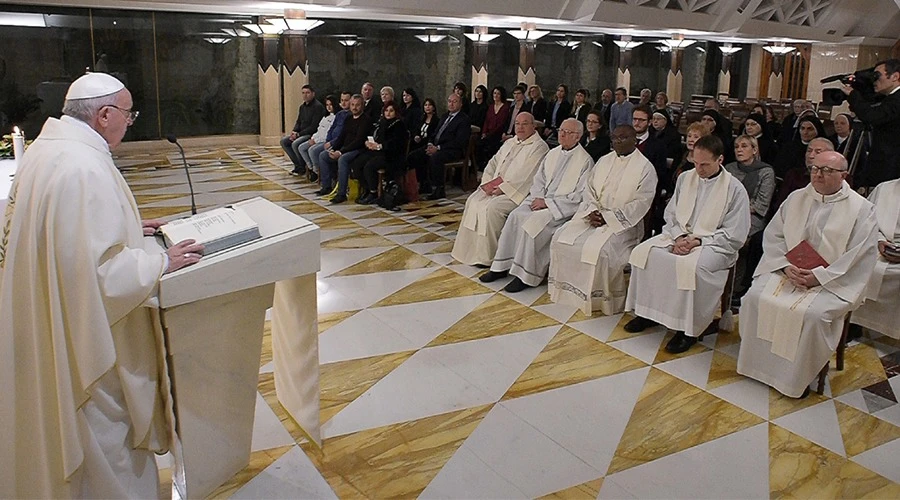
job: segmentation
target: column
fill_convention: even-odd
[[[623,87],[630,92],[630,81],[631,77],[630,68],[631,50],[629,49],[620,48],[616,77],[616,87]]]
[[[474,33],[466,33],[464,34],[473,44],[471,74],[471,82],[470,89],[474,99],[474,89],[479,85],[488,86],[488,66],[487,62],[488,48],[488,42],[500,35],[492,34],[488,34],[488,28],[484,26],[479,26],[474,28]]]
[[[731,96],[731,80],[732,76],[731,69],[734,59],[733,54],[734,54],[741,49],[733,47],[730,43],[726,43],[724,46],[720,47],[722,54],[722,66],[718,76],[718,89],[717,94],[725,94]]]
[[[278,56],[278,46],[279,36],[275,34],[264,34],[259,34],[257,57],[258,63],[260,117],[260,130],[259,139],[260,145],[269,146],[279,144],[282,133],[282,103],[281,86]]]
[[[767,97],[770,99],[775,99],[777,100],[781,98],[784,78],[784,68],[785,56],[772,54],[771,56],[771,68],[768,77],[768,88]]]
[[[301,91],[303,86],[309,83],[306,43],[306,31],[284,31],[281,38],[283,55],[281,73],[283,92],[284,133],[289,133],[292,129],[297,117],[298,110],[303,101]]]
[[[520,54],[518,71],[517,75],[518,77],[517,82],[525,82],[529,87],[535,84],[536,80],[536,75],[534,67],[535,61],[534,51],[535,49],[535,40],[519,40],[520,50]]]
[[[750,45],[750,63],[748,73],[748,78],[747,97],[761,97],[760,92],[760,77],[762,72],[763,56],[764,51],[760,45]]]
[[[666,93],[670,101],[675,102],[684,102],[683,93],[683,84],[684,76],[682,70],[684,53],[684,49],[673,49],[670,53],[671,61],[670,68],[667,73],[666,86]]]

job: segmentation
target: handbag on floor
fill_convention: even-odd
[[[386,209],[391,210],[398,211],[403,203],[405,203],[404,194],[398,183],[392,180],[386,180],[384,184],[381,197],[377,201],[378,205]]]

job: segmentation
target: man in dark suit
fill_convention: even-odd
[[[666,144],[652,133],[650,127],[650,120],[652,113],[649,106],[636,106],[632,113],[632,123],[636,136],[637,148],[653,166],[660,180],[657,184],[654,206],[658,206],[662,203],[662,190],[670,187],[661,180],[672,178],[668,172],[667,161],[667,149]],[[662,211],[655,211],[651,217],[651,223],[650,227],[658,233],[663,226]]]
[[[611,105],[613,101],[613,94],[611,90],[607,88],[602,91],[600,101],[595,105],[594,109],[600,113],[604,120],[604,126],[608,128],[609,124]],[[611,130],[607,132],[611,134]]]
[[[896,141],[900,134],[900,59],[890,59],[876,63],[874,88],[876,93],[884,97],[880,101],[872,103],[866,101],[860,92],[852,89],[849,85],[844,85],[842,90],[847,95],[851,110],[856,113],[857,117],[872,128],[872,142],[864,171],[855,177],[861,185],[856,187],[873,187],[884,181],[900,178],[900,141]]]
[[[376,95],[374,85],[370,82],[366,82],[362,85],[361,92],[364,102],[364,109],[363,113],[367,115],[372,123],[373,126],[376,125],[381,117],[383,103],[378,95]]]
[[[460,96],[452,92],[447,99],[448,112],[441,118],[433,141],[424,148],[417,149],[407,157],[411,168],[416,167],[427,166],[428,180],[419,179],[420,183],[426,183],[435,188],[428,199],[432,201],[446,197],[444,182],[446,163],[458,160],[463,157],[468,146],[471,133],[470,120],[468,116],[461,112],[462,104]],[[427,193],[428,186],[424,189]]]

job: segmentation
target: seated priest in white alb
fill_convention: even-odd
[[[533,114],[521,111],[515,118],[515,137],[505,141],[498,152],[488,163],[482,177],[482,185],[467,199],[460,227],[451,254],[454,259],[468,265],[489,266],[493,261],[501,231],[510,212],[520,205],[527,196],[536,171],[549,148],[544,140],[536,133]]]
[[[809,385],[830,359],[840,340],[845,315],[858,306],[875,265],[877,237],[874,206],[852,190],[844,180],[847,175],[847,161],[837,152],[824,152],[816,156],[811,167],[811,184],[790,194],[763,233],[763,257],[754,274],[753,284],[743,299],[740,314],[741,343],[737,367],[738,373],[759,380],[789,397],[803,397],[809,393]]]
[[[691,348],[711,324],[729,274],[729,269],[737,260],[738,252],[748,237],[750,225],[749,198],[742,184],[722,167],[724,147],[718,136],[710,135],[700,139],[695,143],[693,156],[695,168],[678,176],[674,193],[664,212],[665,224],[661,233],[637,246],[631,254],[632,271],[626,302],[626,311],[633,311],[636,317],[626,324],[625,331],[638,332],[659,323],[677,332],[665,347],[669,353],[681,353]]]
[[[534,178],[529,195],[520,206],[511,212],[501,232],[497,251],[490,270],[479,278],[483,282],[491,282],[511,274],[516,277],[503,289],[512,293],[539,285],[547,275],[550,261],[550,242],[554,232],[574,215],[581,201],[581,192],[588,179],[594,161],[579,143],[584,130],[581,121],[571,118],[564,120],[558,130],[560,145],[546,154]]]
[[[657,176],[653,165],[636,147],[636,132],[631,126],[618,126],[612,134],[612,144],[614,151],[600,158],[585,186],[578,211],[573,218],[558,230],[551,241],[548,287],[552,302],[577,306],[589,317],[594,309],[608,315],[620,313],[624,309],[627,289],[624,270],[633,249],[640,241],[644,233],[643,219],[652,204],[657,183]]]
[[[851,316],[852,328],[865,327],[896,339],[900,339],[900,321],[898,321],[898,310],[900,310],[900,179],[880,183],[869,197],[869,201],[874,204],[878,231],[877,240],[878,255],[873,273],[868,284],[865,294],[866,300]]]

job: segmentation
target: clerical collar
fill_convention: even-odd
[[[841,188],[834,193],[826,195],[820,193],[813,187],[812,182],[808,185],[815,199],[820,202],[825,204],[839,202],[848,197],[849,186],[846,182],[842,182]]]
[[[714,174],[702,180],[706,180],[709,181],[714,179],[720,175],[723,171],[724,170],[722,166],[720,164],[718,171]]]
[[[629,153],[622,155],[617,152],[616,153],[618,158],[628,158],[635,152],[633,151],[637,151],[636,147],[634,150],[633,150]]]
[[[642,134],[635,137],[639,142],[643,142],[647,140],[649,136],[649,129]]]
[[[100,139],[103,144],[106,148],[107,152],[109,152],[109,145],[105,138],[101,135],[87,123],[77,118],[67,115],[63,115],[60,119],[64,122],[78,126],[88,130]]]
[[[570,153],[580,145],[577,142],[572,148],[566,149],[561,146],[560,147],[563,154],[568,154]]]
[[[524,139],[519,140],[517,136],[516,139],[516,144],[524,144],[529,142],[534,138],[537,133],[536,131],[529,136]]]

